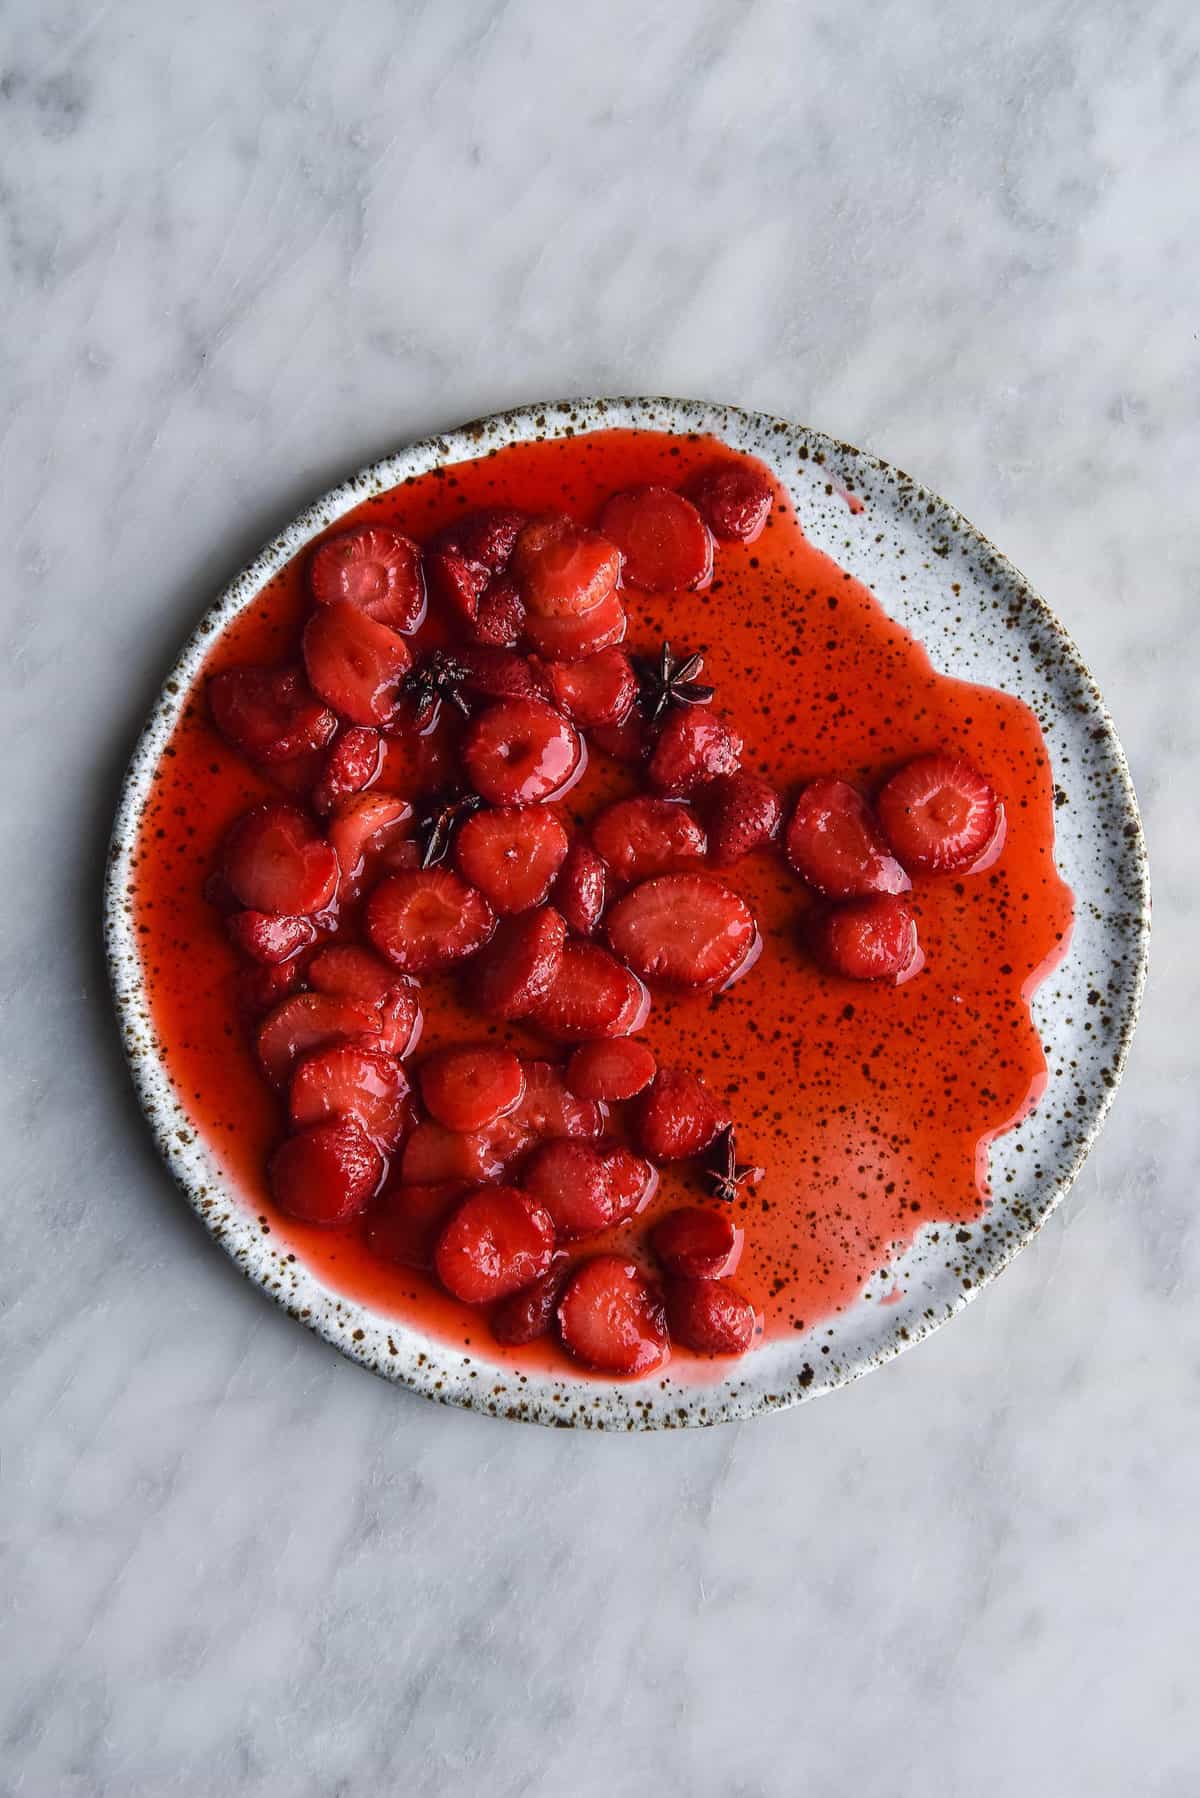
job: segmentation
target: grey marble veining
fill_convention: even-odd
[[[1200,21],[1187,3],[741,3],[264,5],[12,0],[0,15],[1,696],[7,894],[0,929],[6,1048],[0,1106],[3,1177],[0,1792],[7,1794],[422,1794],[953,1795],[1182,1798],[1196,1790],[1194,1532],[1200,1499],[1196,1057],[1197,508],[1200,253],[1188,199],[1200,175]],[[1074,1195],[996,1287],[921,1350],[818,1406],[686,1438],[593,1439],[517,1428],[426,1406],[343,1363],[245,1287],[171,1192],[138,1119],[110,1025],[96,933],[99,867],[120,768],[163,668],[199,610],[265,537],[340,475],[416,434],[526,398],[602,391],[703,393],[807,420],[898,462],[963,508],[1051,599],[1094,667],[1121,729],[1145,811],[1158,902],[1149,997],[1123,1093]]]

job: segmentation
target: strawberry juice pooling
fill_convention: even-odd
[[[736,1281],[767,1338],[807,1329],[851,1303],[923,1225],[977,1221],[987,1208],[987,1145],[1036,1103],[1048,1076],[1028,1001],[1068,947],[1073,899],[1055,870],[1052,773],[1038,721],[1021,700],[935,673],[921,645],[889,619],[872,594],[807,541],[787,495],[779,488],[765,528],[753,543],[720,542],[709,586],[663,594],[625,585],[629,651],[645,657],[701,655],[717,712],[745,739],[742,764],[782,797],[785,825],[798,790],[832,776],[873,797],[896,768],[933,753],[963,758],[983,773],[1003,807],[1004,831],[971,873],[914,875],[908,896],[923,958],[897,985],[831,973],[809,950],[824,909],[775,844],[714,872],[749,905],[761,944],[725,991],[680,995],[657,989],[638,1035],[662,1067],[693,1070],[736,1123],[738,1160],[763,1174],[720,1199],[692,1161],[663,1162],[656,1192],[643,1212],[580,1245],[581,1256],[614,1251],[657,1276],[649,1232],[679,1206],[726,1212],[739,1237]],[[153,1022],[177,1094],[263,1226],[334,1290],[492,1361],[577,1370],[552,1335],[512,1348],[495,1341],[485,1315],[449,1296],[433,1275],[372,1253],[363,1218],[320,1229],[281,1213],[271,1196],[266,1167],[287,1126],[287,1103],[265,1081],[239,1004],[239,956],[205,891],[232,823],[257,802],[281,799],[281,783],[316,780],[320,766],[258,770],[233,751],[215,729],[198,681],[160,763],[138,837],[135,908]],[[562,512],[595,527],[612,495],[649,483],[677,489],[715,460],[743,462],[711,439],[616,430],[514,446],[410,480],[338,521],[336,534],[361,524],[395,526],[422,545],[453,520],[482,507],[512,506],[527,514]],[[294,560],[215,643],[204,672],[294,660],[310,604],[307,554]],[[422,980],[423,1036],[418,1056],[457,1042],[495,1042],[563,1066],[571,1049],[519,1023],[495,1025],[470,1007],[471,964]],[[462,779],[459,720],[447,704],[434,727],[390,737],[372,795],[421,803]],[[644,773],[591,744],[571,786],[550,808],[574,841],[603,807],[645,791]],[[731,1363],[674,1346],[671,1374],[717,1379]],[[435,605],[407,642],[417,658],[446,641],[445,621]],[[613,1104],[605,1138],[625,1135],[627,1106]],[[352,911],[337,941],[363,941]]]

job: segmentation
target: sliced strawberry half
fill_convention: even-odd
[[[327,814],[339,798],[360,793],[373,786],[383,767],[384,742],[377,730],[364,726],[351,726],[341,733],[330,750],[320,779],[312,791],[313,806],[319,813]]]
[[[773,488],[767,476],[746,462],[722,461],[702,470],[688,482],[688,492],[709,528],[718,538],[747,544],[755,542],[764,529],[773,505]]]
[[[243,909],[226,918],[226,929],[235,946],[250,958],[266,965],[275,965],[286,961],[314,942],[318,934],[316,925],[310,917],[281,915]]]
[[[371,1252],[383,1260],[426,1270],[432,1269],[434,1248],[451,1211],[464,1194],[464,1185],[455,1181],[429,1185],[390,1185],[366,1214],[365,1237]]]
[[[618,593],[612,592],[589,611],[579,616],[545,617],[527,613],[524,626],[525,635],[535,651],[549,661],[579,659],[592,656],[623,641],[627,630],[627,615]]]
[[[311,686],[336,712],[353,723],[366,726],[387,725],[399,712],[399,685],[412,664],[412,654],[402,636],[350,604],[337,604],[316,608],[304,629],[302,644],[305,665]]]
[[[782,802],[776,790],[761,776],[745,770],[713,780],[702,791],[708,819],[708,842],[711,859],[718,866],[733,866],[747,854],[770,843],[778,834],[782,818]]]
[[[648,1086],[655,1076],[657,1064],[654,1055],[645,1044],[625,1038],[583,1044],[572,1053],[567,1066],[566,1082],[569,1089],[576,1097],[621,1103],[634,1097]]]
[[[209,709],[216,728],[229,744],[251,761],[272,766],[323,748],[333,736],[337,726],[336,715],[313,694],[302,669],[295,665],[276,668],[242,665],[212,676],[207,685]]]
[[[473,626],[478,616],[480,602],[491,578],[487,569],[480,564],[449,548],[432,548],[426,552],[425,567],[430,589],[435,601],[468,626]]]
[[[651,1242],[654,1252],[666,1273],[694,1279],[718,1279],[733,1272],[739,1257],[743,1232],[736,1228],[726,1212],[695,1206],[685,1206],[672,1211],[655,1225],[651,1233]]]
[[[663,1300],[634,1264],[615,1254],[588,1259],[575,1269],[560,1300],[557,1313],[563,1344],[572,1356],[595,1370],[619,1375],[644,1374],[662,1363],[669,1349]]]
[[[562,1138],[546,1142],[533,1153],[522,1172],[522,1188],[549,1213],[559,1239],[571,1239],[594,1234],[612,1223],[614,1205],[607,1169],[600,1153],[588,1142]]]
[[[462,685],[470,692],[492,698],[522,698],[545,699],[544,687],[526,657],[511,650],[484,644],[469,644],[454,648],[451,661],[463,671]]]
[[[570,1271],[569,1260],[564,1256],[553,1264],[548,1272],[530,1286],[499,1302],[491,1313],[490,1322],[493,1335],[500,1344],[510,1347],[523,1346],[548,1334],[554,1323],[557,1306]]]
[[[660,1069],[653,1084],[635,1103],[632,1120],[636,1140],[647,1155],[659,1162],[687,1159],[705,1153],[732,1121],[728,1107],[712,1093],[699,1076],[685,1069],[670,1067]]]
[[[713,572],[713,545],[710,531],[694,505],[682,495],[664,486],[650,485],[619,492],[606,503],[601,516],[601,529],[622,551],[624,581],[648,591],[661,593],[708,587]]]
[[[536,699],[501,700],[480,712],[468,725],[461,754],[472,787],[493,806],[524,805],[547,801],[566,791],[581,770],[584,754],[580,737],[568,720],[547,702]]]
[[[434,1262],[437,1275],[450,1294],[469,1304],[485,1304],[519,1291],[544,1275],[552,1264],[555,1242],[553,1223],[545,1210],[516,1188],[503,1186],[479,1188],[464,1199],[448,1221],[435,1247]]]
[[[385,1169],[380,1151],[353,1119],[343,1118],[309,1128],[283,1142],[273,1155],[269,1169],[270,1187],[280,1210],[307,1223],[327,1226],[341,1223],[361,1211],[378,1188]]]
[[[628,655],[621,649],[613,647],[575,661],[538,662],[536,670],[556,706],[583,729],[621,723],[630,713],[638,694],[638,682]]]
[[[621,724],[595,727],[589,733],[589,745],[596,747],[623,765],[633,768],[641,767],[647,762],[654,748],[655,739],[639,707],[635,708]]]
[[[840,779],[828,778],[809,783],[799,795],[787,828],[786,845],[788,860],[809,886],[826,898],[843,899],[877,893],[897,893],[907,890],[911,884],[905,871],[890,850],[863,796],[853,787]]]
[[[885,980],[896,984],[919,969],[921,963],[915,915],[910,902],[901,895],[882,894],[847,902],[816,918],[810,927],[810,938],[815,955],[828,970],[854,980]]]
[[[293,1073],[288,1101],[293,1128],[304,1128],[331,1118],[351,1116],[386,1154],[396,1147],[411,1122],[408,1080],[398,1061],[388,1054],[348,1044],[323,1047],[300,1062]]]
[[[499,916],[524,911],[545,901],[568,850],[568,836],[555,815],[544,806],[534,805],[477,811],[462,824],[455,839],[454,858],[463,877],[480,890]]]
[[[609,912],[606,922],[607,938],[616,955],[645,980],[691,990],[723,987],[743,970],[759,942],[754,916],[744,900],[715,876],[696,874],[664,874],[636,886]]]
[[[393,966],[417,975],[446,967],[477,952],[489,940],[495,927],[495,916],[484,896],[444,867],[391,873],[368,896],[365,913],[365,930],[374,948]]]
[[[705,831],[685,803],[645,796],[619,800],[601,811],[592,824],[592,839],[597,852],[619,880],[630,883],[673,870],[704,857],[707,847]]]
[[[299,986],[301,973],[300,963],[294,960],[274,965],[260,964],[242,969],[237,979],[236,996],[238,1012],[243,1024],[252,1030],[256,1029],[264,1016]]]
[[[506,574],[493,578],[482,595],[474,625],[474,635],[480,644],[512,647],[519,642],[526,629],[527,615],[517,582],[511,575]]]
[[[748,1351],[754,1336],[757,1321],[753,1304],[736,1288],[724,1280],[671,1278],[666,1285],[666,1309],[672,1337],[693,1352],[704,1355],[739,1356]]]
[[[586,941],[569,940],[564,944],[559,970],[548,990],[527,1015],[536,1026],[557,1041],[572,1041],[623,1035],[639,1027],[646,1015],[645,992],[633,975],[603,947]]]
[[[420,1122],[406,1140],[402,1158],[402,1178],[405,1184],[427,1185],[454,1182],[470,1186],[499,1178],[505,1168],[527,1144],[530,1137],[508,1118],[484,1130],[473,1132],[458,1132],[430,1120]]]
[[[531,1135],[544,1140],[559,1137],[592,1140],[601,1137],[607,1117],[606,1107],[597,1102],[578,1099],[567,1090],[561,1070],[545,1060],[527,1060],[524,1064],[526,1079],[525,1096],[512,1115],[512,1121]]]
[[[300,992],[285,998],[262,1023],[256,1038],[257,1054],[268,1077],[275,1085],[284,1086],[297,1059],[329,1043],[348,1040],[373,1048],[379,1047],[379,1013],[376,1007],[360,1000],[324,993]]]
[[[603,915],[608,892],[608,870],[601,856],[579,839],[575,839],[570,846],[552,890],[553,901],[569,929],[583,936],[589,936],[595,932]]]
[[[404,1058],[414,1050],[420,1038],[423,1023],[418,987],[385,963],[370,950],[350,945],[333,945],[318,952],[309,964],[307,971],[308,982],[314,990],[357,999],[378,1006],[380,1045],[386,1052]]]
[[[512,570],[517,578],[527,611],[539,619],[577,618],[592,611],[615,590],[620,570],[620,553],[613,543],[598,533],[582,527],[565,515],[553,515],[531,521],[519,533],[512,555]]]
[[[474,511],[452,521],[437,534],[433,547],[438,550],[448,550],[483,568],[491,575],[500,574],[508,567],[519,534],[528,521],[527,515],[517,509],[506,507],[492,507]]]
[[[943,754],[931,754],[914,759],[889,779],[878,796],[877,809],[886,835],[902,864],[912,872],[963,872],[972,868],[992,845],[1001,812],[994,789],[983,775],[964,758]]]
[[[623,1145],[616,1145],[604,1150],[604,1160],[613,1199],[613,1224],[623,1223],[644,1210],[656,1194],[660,1179],[657,1167]]]
[[[424,1062],[420,1070],[421,1094],[426,1107],[434,1119],[449,1129],[467,1132],[483,1130],[517,1108],[525,1092],[525,1076],[521,1062],[514,1052],[494,1045],[467,1044],[441,1050]]]
[[[392,794],[372,792],[347,796],[336,800],[327,830],[328,838],[338,860],[344,894],[356,894],[365,873],[368,858],[409,835],[414,810],[408,801]]]
[[[666,719],[650,758],[647,773],[650,783],[666,796],[686,797],[705,783],[717,777],[734,773],[739,769],[743,742],[738,732],[722,718],[703,705],[672,710]]]
[[[223,870],[225,879],[239,903],[251,911],[309,917],[324,910],[334,898],[338,883],[338,858],[304,813],[290,805],[271,803],[258,806],[242,816],[229,831],[224,844]]]
[[[510,1020],[528,1016],[553,985],[561,966],[566,933],[563,918],[552,907],[545,906],[501,923],[494,937],[471,971],[471,998],[485,1015]]]
[[[347,604],[394,630],[407,633],[415,631],[425,616],[426,601],[421,553],[417,545],[397,530],[383,526],[365,526],[346,531],[325,540],[314,553],[310,565],[310,583],[314,599],[322,606]]]

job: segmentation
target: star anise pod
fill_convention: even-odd
[[[647,721],[653,725],[669,707],[707,704],[713,697],[715,689],[696,680],[704,665],[703,656],[696,652],[676,659],[668,642],[664,640],[658,658],[635,656],[631,659],[639,682],[643,708]]]
[[[400,691],[412,702],[414,723],[419,731],[432,723],[443,700],[453,704],[465,718],[470,716],[470,706],[460,687],[470,674],[464,664],[450,652],[435,648],[420,663],[406,674],[400,684]]]
[[[730,1123],[721,1132],[713,1146],[705,1174],[717,1199],[733,1204],[739,1196],[743,1186],[752,1186],[764,1177],[765,1170],[760,1166],[739,1163],[736,1158],[736,1135],[734,1126]]]
[[[445,859],[456,827],[464,819],[479,808],[484,803],[479,795],[471,792],[458,791],[440,796],[431,811],[418,822],[417,833],[422,850],[420,865],[423,870],[433,867]]]

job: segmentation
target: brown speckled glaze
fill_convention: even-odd
[[[116,822],[106,898],[107,937],[117,1004],[138,1091],[165,1158],[212,1232],[248,1273],[283,1306],[362,1363],[437,1398],[527,1420],[597,1427],[673,1427],[740,1416],[832,1389],[918,1339],[960,1307],[1031,1235],[1071,1183],[1111,1099],[1134,1021],[1144,968],[1149,895],[1140,826],[1124,760],[1099,696],[1062,628],[1012,568],[958,515],[892,468],[812,432],[736,409],[665,400],[580,401],[506,414],[416,447],[367,471],[323,500],[263,552],[204,620],[183,652],[134,756]],[[313,537],[368,497],[438,466],[519,441],[563,436],[613,426],[710,434],[767,461],[790,489],[809,540],[873,589],[891,615],[924,642],[937,668],[1014,693],[1034,709],[1049,745],[1057,782],[1057,859],[1079,902],[1071,953],[1040,990],[1033,1007],[1050,1066],[1050,1087],[1033,1114],[991,1148],[992,1203],[984,1216],[966,1226],[929,1225],[854,1305],[806,1333],[769,1342],[708,1385],[669,1376],[632,1385],[493,1366],[336,1294],[284,1250],[232,1192],[173,1094],[151,1025],[130,913],[133,845],[154,770],[213,635],[253,601],[271,577]]]

